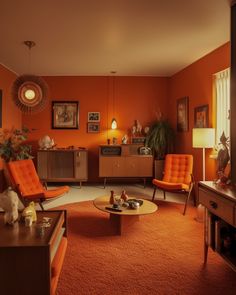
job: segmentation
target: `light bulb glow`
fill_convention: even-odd
[[[117,122],[115,118],[113,118],[111,124],[111,129],[115,130],[116,128],[117,130]]]
[[[24,94],[26,99],[31,100],[35,98],[35,91],[31,89],[27,89]]]

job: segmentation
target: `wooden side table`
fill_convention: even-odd
[[[66,237],[66,211],[57,210],[59,211],[43,211],[37,212],[38,222],[42,221],[43,217],[49,217],[52,219],[51,226],[45,229],[44,235],[40,235],[37,231],[36,224],[34,224],[30,227],[26,227],[23,223],[17,222],[12,226],[4,224],[3,218],[4,212],[0,213],[0,270],[0,276],[1,284],[0,289],[1,294],[17,295],[21,294],[28,295],[50,295],[54,294],[60,271],[60,269],[55,277],[51,270],[51,266],[52,266],[58,250],[62,245],[68,245],[65,243]],[[65,249],[61,252],[65,253]]]
[[[198,183],[199,201],[205,208],[204,229],[204,263],[207,263],[208,249],[209,247],[216,252],[236,271],[236,258],[234,253],[236,253],[236,241],[234,235],[236,231],[236,189],[228,187],[222,187],[213,183],[212,181],[202,181]],[[226,241],[226,235],[228,231],[228,235],[229,241]],[[227,246],[225,242],[230,242],[229,247]]]

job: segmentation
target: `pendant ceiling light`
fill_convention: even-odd
[[[115,99],[115,79],[114,75],[116,74],[116,71],[111,71],[111,74],[113,74],[112,81],[112,90],[113,106],[113,117],[111,123],[111,129],[115,130],[116,128],[117,130],[117,122],[114,116]]]
[[[48,100],[48,87],[45,81],[41,77],[29,74],[25,74],[18,77],[14,82],[12,88],[12,98],[14,102],[21,111],[28,114],[35,113],[42,111],[45,107]],[[29,51],[29,67],[30,65],[30,58],[31,48],[36,45],[34,41],[24,41],[23,43],[28,47]]]

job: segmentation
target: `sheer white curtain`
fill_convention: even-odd
[[[230,103],[230,70],[229,68],[227,69],[222,71],[215,74],[215,82],[216,104],[216,144],[220,143],[220,138],[223,132],[225,133],[226,137],[230,137],[230,121],[229,117]]]

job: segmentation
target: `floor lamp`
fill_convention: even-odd
[[[202,173],[203,177],[202,180],[205,181],[205,149],[208,148],[213,148],[215,144],[215,129],[213,128],[193,128],[192,133],[192,144],[193,148],[202,148],[202,155],[203,169]],[[201,204],[199,204],[197,210],[197,217],[196,219],[198,222],[202,222],[203,220],[203,208]]]

